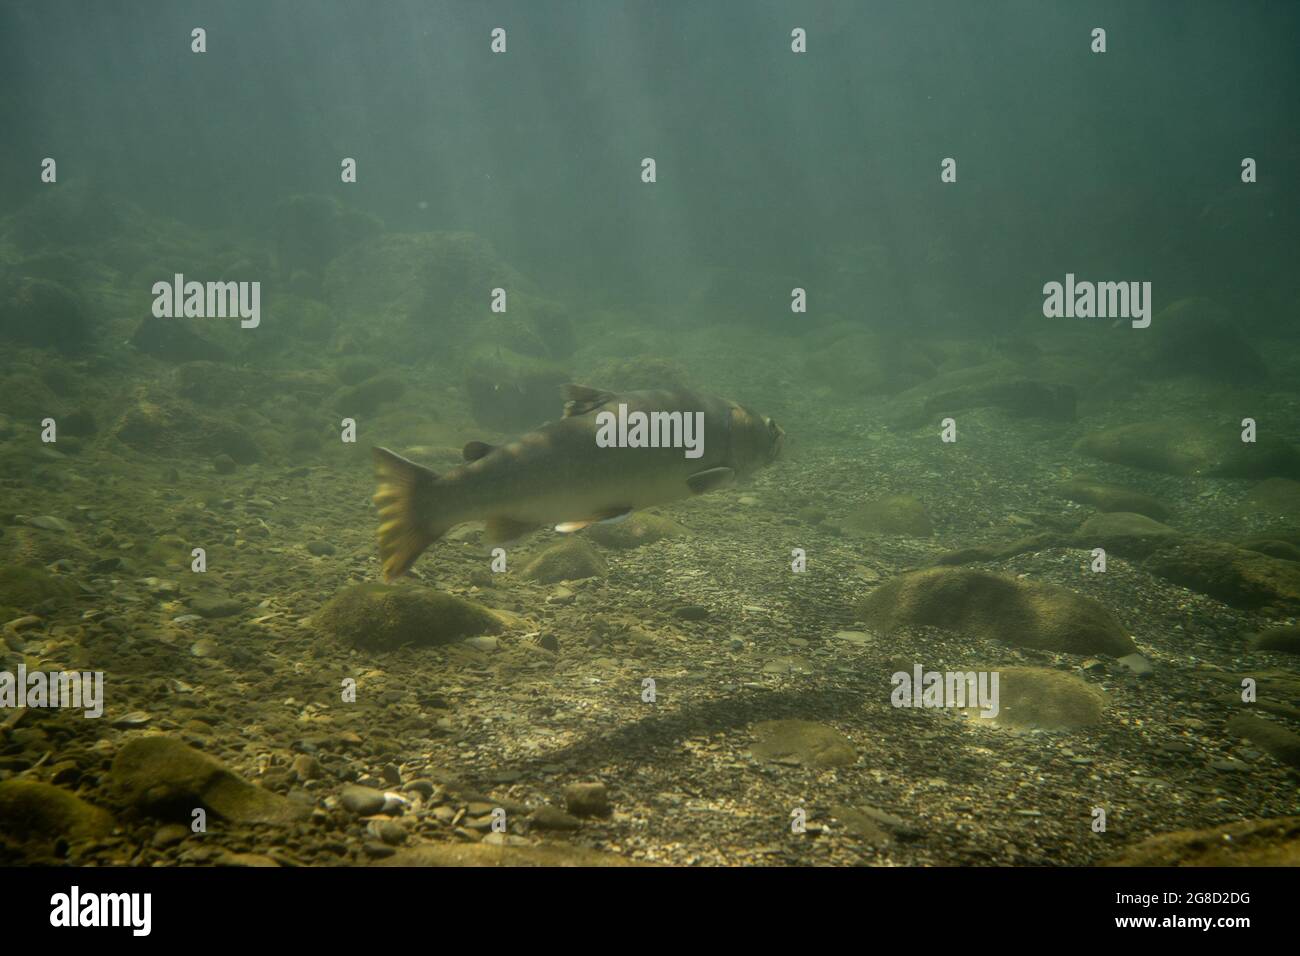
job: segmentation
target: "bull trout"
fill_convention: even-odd
[[[486,542],[499,545],[545,525],[567,534],[601,521],[619,520],[633,511],[722,488],[774,461],[781,452],[785,432],[774,422],[732,401],[685,390],[647,390],[617,394],[577,385],[565,385],[564,416],[499,447],[472,441],[463,448],[464,464],[441,476],[382,447],[373,448],[378,486],[373,499],[379,511],[379,553],[386,582],[405,574],[423,551],[457,525],[470,521],[486,521]]]

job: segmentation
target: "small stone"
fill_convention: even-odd
[[[1123,656],[1117,659],[1117,663],[1122,667],[1138,676],[1148,676],[1153,672],[1153,668],[1150,662],[1140,654],[1135,653]]]
[[[385,805],[385,794],[372,788],[355,785],[351,785],[344,788],[339,799],[341,806],[358,816],[368,816],[376,814],[382,811]]]
[[[218,474],[231,474],[235,472],[237,466],[235,461],[229,454],[221,453],[216,456],[213,460],[213,470]]]
[[[186,839],[190,833],[190,829],[182,824],[166,824],[156,831],[151,841],[153,846],[160,849],[172,846]]]
[[[330,543],[322,540],[313,540],[306,543],[306,548],[312,555],[319,556],[333,555],[337,549]]]
[[[575,830],[580,828],[581,822],[578,818],[554,806],[545,805],[534,811],[530,818],[531,827],[542,830]]]
[[[674,615],[680,619],[694,621],[706,619],[709,615],[709,609],[701,605],[684,605],[673,610]]]
[[[211,619],[223,618],[239,614],[242,609],[241,603],[233,599],[217,596],[209,596],[199,595],[190,599],[188,603],[190,610],[204,618]]]
[[[484,635],[467,638],[462,642],[464,645],[483,652],[492,652],[497,650],[499,644],[497,636]]]
[[[565,801],[568,812],[578,817],[589,816],[607,816],[610,810],[606,785],[599,782],[570,784],[565,790]]]

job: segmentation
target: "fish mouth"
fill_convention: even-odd
[[[769,463],[773,462],[781,456],[783,449],[785,437],[785,431],[774,421],[768,417],[764,417],[764,423],[767,427],[769,435],[769,446],[767,459]]]

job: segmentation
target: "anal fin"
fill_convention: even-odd
[[[630,507],[623,507],[608,510],[585,519],[565,522],[556,525],[555,530],[560,533],[572,533],[598,523],[613,523],[623,520],[634,510]]]

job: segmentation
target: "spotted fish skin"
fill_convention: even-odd
[[[466,463],[441,476],[384,448],[374,448],[378,486],[374,499],[380,513],[379,550],[386,581],[403,575],[427,547],[463,521],[486,520],[489,543],[505,542],[544,525],[571,532],[597,521],[616,519],[636,510],[724,487],[774,461],[781,452],[784,434],[780,427],[739,404],[705,393],[675,389],[644,390],[617,394],[583,386],[565,385],[564,416],[499,447],[472,441],[465,448]],[[703,439],[700,457],[688,457],[682,447],[601,447],[597,441],[603,414],[679,412],[684,416],[703,413]]]

